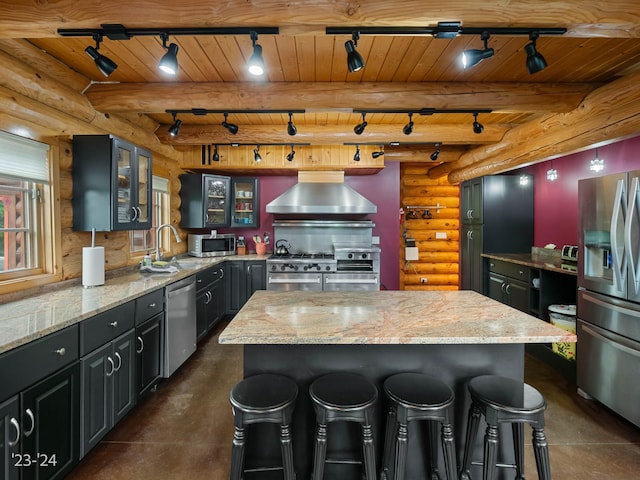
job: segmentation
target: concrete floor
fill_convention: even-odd
[[[218,345],[215,331],[200,344],[197,352],[175,374],[139,405],[95,448],[90,452],[67,478],[73,480],[130,480],[153,479],[220,480],[228,478],[233,425],[228,396],[230,390],[242,377],[242,350],[240,346]],[[598,479],[635,480],[640,478],[640,430],[599,405],[578,396],[573,385],[547,365],[527,355],[525,366],[525,380],[540,390],[547,399],[546,426],[553,478],[560,480],[576,479],[583,480]],[[530,429],[525,427],[526,474],[529,479],[537,478],[530,440]],[[272,475],[267,478],[282,478]]]

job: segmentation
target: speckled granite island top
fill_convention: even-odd
[[[472,291],[393,291],[359,292],[289,292],[257,291],[219,336],[219,343],[233,344],[498,344],[523,343],[575,342],[577,336],[527,314]]]

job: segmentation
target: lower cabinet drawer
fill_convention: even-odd
[[[489,267],[490,271],[523,281],[528,283],[529,279],[529,267],[514,263],[507,262],[493,259],[489,259]]]
[[[110,341],[123,334],[134,327],[135,304],[133,300],[118,306],[80,322],[80,355],[83,356]]]

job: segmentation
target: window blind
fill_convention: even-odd
[[[153,175],[155,176],[152,176],[152,189],[156,191],[160,191],[166,193],[170,192],[169,191],[169,180],[165,178],[157,176]]]
[[[45,144],[4,132],[0,131],[0,176],[16,178],[44,183],[48,183],[49,179],[49,173],[48,156],[49,146]]]

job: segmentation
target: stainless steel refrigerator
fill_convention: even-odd
[[[577,316],[577,383],[580,391],[589,395],[636,425],[640,425],[640,336],[640,170],[578,181],[579,221],[578,291]]]

